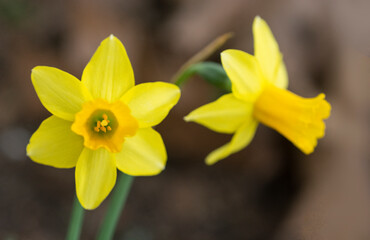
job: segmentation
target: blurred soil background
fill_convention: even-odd
[[[202,162],[207,153],[228,141],[230,136],[216,133],[192,123],[186,123],[181,119],[193,109],[216,99],[221,94],[198,78],[191,79],[183,88],[182,98],[167,118],[157,129],[163,136],[168,152],[169,158],[166,170],[158,176],[136,178],[124,212],[117,229],[115,239],[130,240],[262,240],[266,239],[319,240],[370,240],[370,133],[370,0],[327,0],[321,1],[299,0],[204,0],[154,0],[150,1],[86,0],[0,0],[0,239],[64,239],[74,196],[74,169],[57,169],[33,163],[25,154],[25,148],[31,135],[49,114],[39,102],[30,80],[31,69],[38,65],[54,66],[80,78],[83,69],[101,41],[112,33],[124,43],[134,69],[136,82],[167,81],[185,61],[216,37],[226,32],[234,32],[234,37],[222,49],[234,48],[253,53],[252,22],[257,14],[269,23],[283,53],[290,80],[289,89],[303,97],[313,97],[322,92],[326,93],[328,101],[332,104],[332,115],[327,121],[326,137],[319,141],[316,151],[307,157],[276,132],[261,125],[251,146],[209,168]],[[94,239],[110,197],[97,210],[86,213],[82,239]],[[210,60],[219,62],[219,53],[215,53]]]

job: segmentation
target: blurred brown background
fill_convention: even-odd
[[[84,67],[101,41],[112,33],[124,43],[132,63],[137,83],[152,81],[167,81],[187,59],[220,34],[231,31],[236,35],[222,49],[235,48],[254,53],[251,27],[254,16],[259,15],[268,22],[278,41],[286,63],[290,80],[289,89],[304,97],[313,97],[324,91],[333,109],[327,124],[327,136],[320,141],[314,154],[306,156],[273,130],[260,126],[254,140],[248,148],[211,167],[204,166],[203,160],[207,153],[229,140],[230,136],[215,133],[203,127],[182,121],[182,117],[198,106],[216,99],[220,94],[200,79],[194,78],[184,87],[181,100],[168,117],[157,129],[163,136],[170,156],[166,170],[159,176],[136,178],[114,239],[133,240],[194,240],[239,239],[356,240],[370,239],[370,169],[369,164],[370,94],[370,0],[329,0],[321,1],[299,0],[254,1],[250,0],[187,0],[154,0],[150,1],[86,0],[0,0],[0,239],[64,239],[74,195],[74,169],[62,170],[36,164],[25,156],[25,147],[30,136],[44,119],[50,115],[39,102],[30,80],[31,69],[37,65],[53,66],[71,73],[79,78]],[[93,239],[109,201],[109,197],[99,208],[86,214],[82,239]],[[220,61],[218,52],[211,60]]]

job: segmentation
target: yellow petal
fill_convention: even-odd
[[[127,174],[137,176],[141,176],[154,175],[158,174],[163,170],[164,170],[167,158],[166,150],[162,139],[159,133],[151,128],[144,128],[138,130],[137,134],[133,137],[126,138],[121,152],[116,154],[117,168],[121,171]]]
[[[142,128],[154,126],[160,123],[167,115],[170,110],[178,101],[180,97],[180,89],[176,85],[168,83],[162,82],[154,82],[152,83],[146,83],[140,84],[136,86],[131,89],[123,96],[121,100],[129,106],[131,113],[136,119],[139,123],[139,127]]]
[[[77,196],[81,204],[84,208],[89,210],[94,209],[100,205],[102,201],[106,198],[114,186],[116,181],[116,173],[117,175],[115,160],[114,155],[110,153],[106,150],[104,148],[100,148],[96,150],[91,150],[87,148],[84,148],[77,163],[76,168],[75,174],[76,182],[76,188]]]
[[[289,81],[288,80],[288,76],[287,72],[286,67],[283,61],[282,60],[276,77],[275,82],[273,82],[274,85],[279,88],[283,89],[287,89]]]
[[[221,53],[221,58],[222,64],[227,74],[231,81],[232,85],[232,91],[237,98],[248,101],[254,101],[257,97],[261,90],[264,82],[258,63],[255,57],[249,54],[239,50],[226,50]]]
[[[83,102],[90,98],[87,90],[79,80],[73,76],[65,72],[55,68],[42,66],[38,66],[32,70],[31,79],[38,96],[43,105],[53,114],[65,120],[73,121],[75,112],[76,114],[81,109]]]
[[[98,48],[83,72],[82,81],[88,88],[94,98],[101,98],[111,102],[117,100],[129,89],[134,85],[134,77],[133,70],[125,49],[120,40],[112,35],[104,40]]]
[[[200,107],[193,111],[185,117],[185,121],[193,121],[198,123],[214,131],[222,133],[234,133],[245,121],[248,117],[252,116],[253,109],[253,105],[244,101],[238,99],[232,94],[226,94],[217,100],[213,102]]]
[[[282,60],[282,55],[280,52],[279,47],[269,27],[265,21],[257,15],[253,23],[253,30],[254,42],[255,56],[259,63],[262,70],[263,74],[268,81],[272,83],[276,86],[280,88],[287,88],[288,83],[288,79],[283,61]]]
[[[52,166],[58,168],[71,168],[75,166],[83,147],[83,138],[77,135],[71,131],[71,122],[63,120],[55,116],[51,116],[43,122],[35,133],[33,134],[27,147],[27,155],[34,161],[41,164]]]
[[[228,143],[210,153],[206,158],[206,164],[211,165],[225,158],[230,155],[239,151],[244,148],[250,143],[254,136],[258,125],[258,122],[252,118],[249,118],[236,132],[232,138],[231,142]]]

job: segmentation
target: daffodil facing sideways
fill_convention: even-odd
[[[274,129],[291,141],[296,147],[306,154],[312,153],[317,143],[317,139],[322,138],[325,132],[325,123],[322,121],[330,116],[331,105],[325,99],[325,94],[320,94],[314,98],[306,99],[296,95],[286,89],[288,85],[288,75],[278,45],[270,29],[265,21],[257,16],[253,23],[253,30],[255,54],[254,56],[239,50],[227,50],[221,53],[222,64],[232,84],[232,92],[221,97],[215,101],[198,108],[185,117],[185,121],[193,121],[203,125],[217,132],[223,133],[234,134],[230,142],[210,153],[206,158],[206,163],[210,165],[246,147],[254,137],[259,122]]]
[[[152,128],[163,120],[174,105],[179,101],[180,91],[176,85],[162,82],[143,83],[135,86],[134,74],[124,46],[117,38],[112,35],[103,41],[87,65],[83,72],[81,81],[66,72],[50,67],[40,66],[33,68],[31,76],[33,85],[41,102],[53,115],[44,121],[33,135],[27,147],[27,154],[35,162],[59,168],[75,168],[76,192],[81,205],[86,209],[95,209],[105,199],[115,185],[117,169],[129,175],[138,176],[144,176],[155,175],[161,172],[165,167],[167,156],[163,141],[159,133]]]

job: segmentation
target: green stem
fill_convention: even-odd
[[[100,240],[106,240],[113,239],[114,234],[115,230],[117,224],[121,213],[124,206],[131,186],[133,181],[134,177],[121,173],[119,176],[111,201],[106,214],[102,225],[100,228],[99,233],[97,239]]]
[[[66,238],[68,240],[76,240],[80,239],[80,235],[83,223],[84,214],[84,210],[80,204],[78,199],[75,197],[73,205],[72,213],[70,221]]]
[[[210,62],[201,62],[191,65],[178,74],[178,78],[172,83],[180,87],[188,81],[194,74],[199,76],[208,83],[226,92],[231,92],[231,83],[225,71],[222,66],[218,63]]]
[[[191,66],[189,67],[182,72],[179,76],[174,82],[174,84],[180,87],[191,77],[195,74],[194,68]]]

